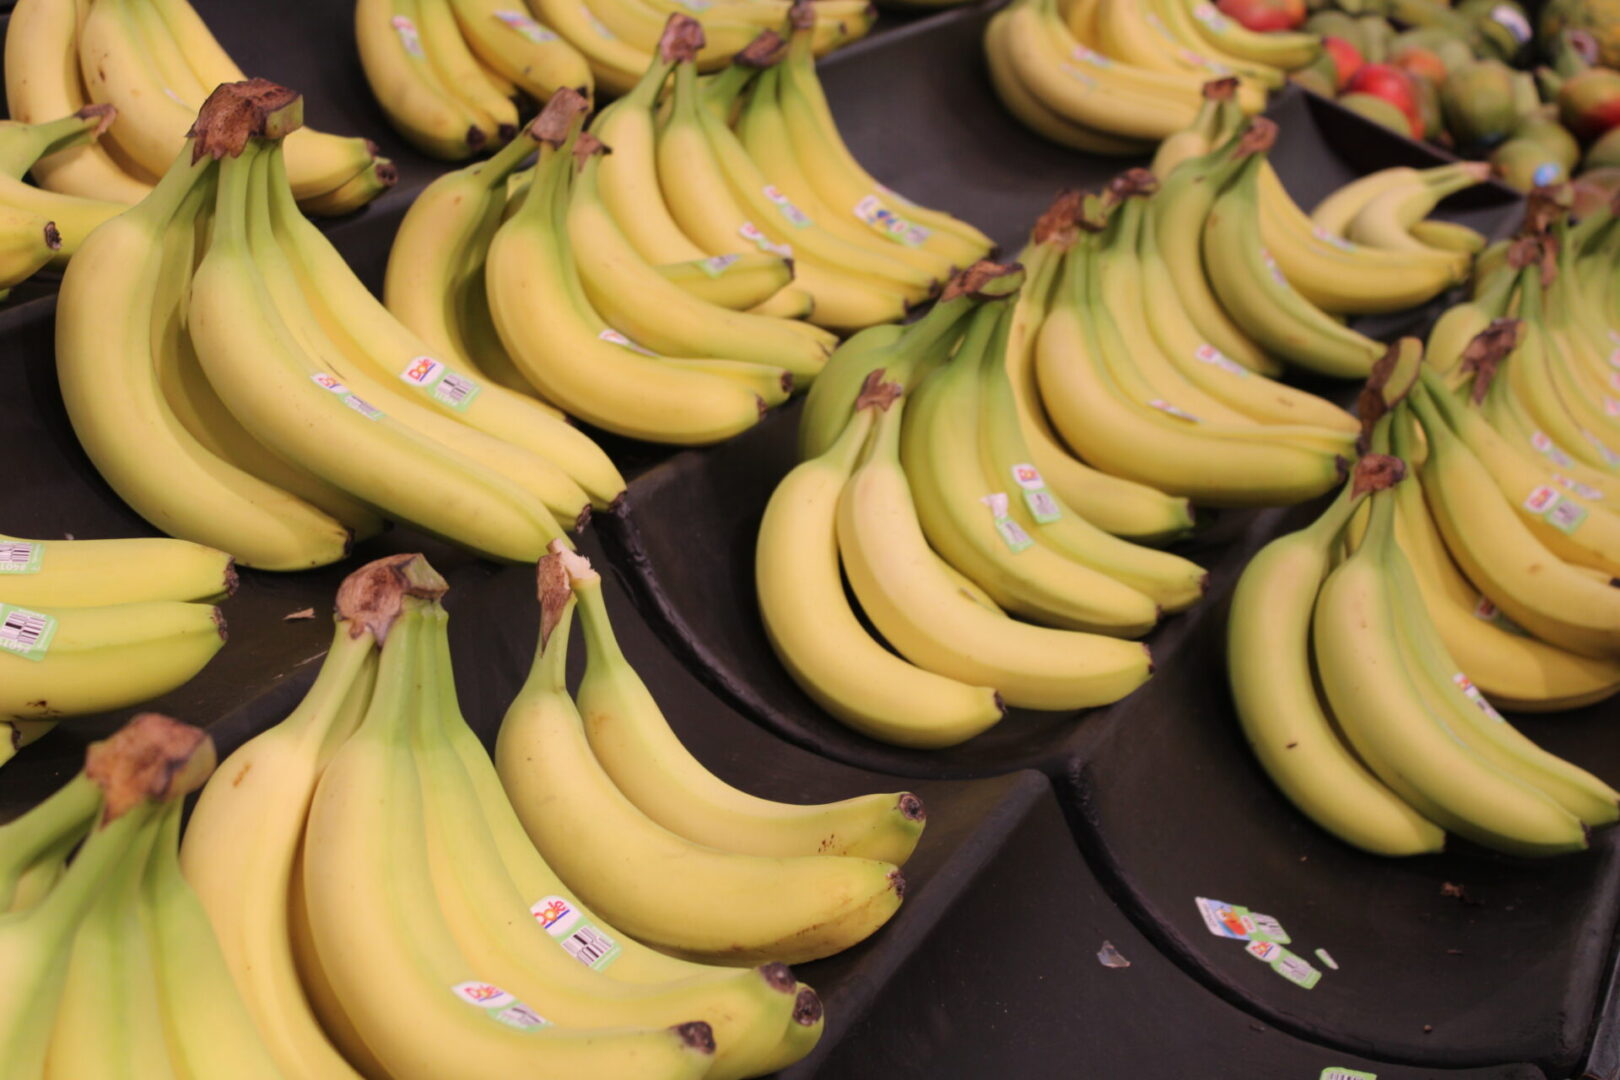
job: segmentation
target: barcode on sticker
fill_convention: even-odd
[[[447,373],[434,388],[433,392],[436,399],[454,408],[464,409],[482,389],[478,384],[465,376],[454,373]]]
[[[382,411],[355,395],[349,394],[342,400],[346,406],[369,420],[378,420],[384,415]]]
[[[1319,1075],[1318,1080],[1378,1080],[1377,1074],[1363,1071],[1350,1069],[1342,1067],[1330,1066],[1323,1069]]]
[[[6,540],[0,540],[0,575],[11,574],[17,575],[38,573],[44,549],[44,543]]]
[[[1229,358],[1217,348],[1207,343],[1202,343],[1194,351],[1194,358],[1200,362],[1214,366],[1235,376],[1246,378],[1251,375],[1250,370],[1239,363]]]
[[[457,984],[452,987],[452,993],[461,1000],[482,1010],[492,1019],[506,1026],[521,1030],[531,1030],[549,1026],[550,1022],[498,986],[486,982],[470,981]]]
[[[1271,916],[1255,912],[1250,912],[1247,917],[1254,925],[1252,936],[1258,939],[1263,939],[1282,944],[1289,944],[1292,940],[1278,920]]]
[[[311,374],[311,379],[317,385],[340,397],[344,405],[370,420],[380,419],[384,413],[355,395],[340,381],[326,373]]]
[[[498,10],[493,13],[494,17],[534,44],[542,44],[557,40],[559,35],[542,26],[525,13],[511,10]]]
[[[1305,989],[1311,989],[1320,981],[1321,972],[1306,960],[1284,949],[1281,956],[1271,963],[1272,969],[1280,975]]]
[[[622,953],[622,948],[615,939],[590,922],[584,920],[578,908],[560,896],[547,896],[531,906],[531,914],[571,957],[596,970],[603,970]]]
[[[562,948],[572,956],[587,966],[595,968],[618,954],[620,948],[614,940],[591,925],[584,925],[565,938],[561,940]]]
[[[391,24],[400,38],[403,47],[408,54],[416,58],[425,58],[425,54],[417,27],[409,17],[402,15],[394,15],[391,20]]]
[[[702,271],[710,277],[717,278],[727,271],[733,264],[739,260],[740,255],[734,254],[728,254],[711,257],[700,261],[698,265]]]
[[[854,206],[854,214],[856,218],[880,232],[893,241],[909,247],[918,247],[927,241],[932,234],[932,230],[908,220],[885,207],[875,195],[867,195]]]
[[[792,249],[789,245],[773,243],[753,222],[745,222],[739,229],[739,234],[757,246],[760,250],[780,255],[785,258],[791,258],[793,254]]]
[[[429,390],[435,399],[459,411],[466,409],[481,390],[480,384],[468,377],[452,371],[434,357],[424,355],[415,357],[400,374],[401,380],[423,389]]]
[[[990,509],[995,529],[1012,552],[1016,554],[1031,547],[1034,541],[1022,528],[1008,516],[1010,505],[1009,497],[1006,493],[996,492],[983,497],[979,500]]]
[[[1162,399],[1155,398],[1147,402],[1150,406],[1183,420],[1194,423],[1200,422],[1198,417]]]
[[[1093,90],[1097,89],[1099,85],[1095,77],[1075,66],[1064,61],[1060,66],[1063,71],[1088,89]]]
[[[1062,511],[1056,500],[1047,489],[1042,475],[1033,464],[1024,463],[1011,466],[1011,471],[1015,483],[1021,490],[1026,505],[1032,517],[1040,524],[1047,524],[1061,519]]]
[[[598,336],[602,340],[624,347],[646,356],[656,356],[657,354],[635,343],[623,334],[616,330],[609,328],[601,331]]]
[[[57,628],[57,620],[53,616],[12,605],[0,604],[0,648],[21,658],[38,662],[43,660]]]
[[[812,219],[788,199],[789,198],[773,185],[767,184],[762,189],[767,199],[776,205],[784,218],[795,228],[804,228],[813,224]]]

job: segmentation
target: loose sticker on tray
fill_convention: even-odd
[[[482,1010],[492,1019],[507,1026],[520,1030],[532,1030],[549,1026],[550,1022],[519,1001],[512,995],[491,983],[476,981],[469,981],[454,985],[451,990],[459,999]]]
[[[1339,965],[1333,957],[1323,948],[1317,948],[1314,953],[1318,960],[1328,968],[1335,971],[1339,970]]]
[[[587,966],[599,971],[608,967],[623,951],[618,941],[584,918],[579,909],[560,896],[546,896],[531,906],[531,912],[544,929],[555,939],[568,954]]]
[[[343,383],[331,375],[317,372],[310,377],[317,385],[340,397],[344,405],[370,420],[377,420],[384,416],[383,412],[352,393]]]
[[[35,542],[15,540],[0,540],[0,576],[34,574],[39,572],[45,546],[43,542]]]
[[[1246,941],[1257,940],[1286,944],[1293,942],[1278,920],[1268,915],[1253,912],[1248,908],[1209,898],[1195,897],[1195,903],[1206,926],[1213,935]]]
[[[1307,989],[1312,988],[1321,979],[1321,972],[1303,958],[1291,952],[1279,943],[1266,940],[1254,940],[1244,948],[1247,953],[1265,963],[1281,976]]]
[[[53,616],[14,605],[0,603],[0,650],[30,661],[38,662],[44,660],[57,628],[57,619]]]
[[[1378,1080],[1377,1074],[1338,1066],[1329,1066],[1322,1070],[1317,1080]]]
[[[428,390],[436,400],[459,411],[464,411],[480,393],[482,388],[475,380],[453,371],[440,361],[430,356],[423,355],[414,358],[400,374],[400,379],[408,384]]]
[[[1007,494],[998,492],[983,497],[979,500],[991,510],[994,527],[1012,552],[1016,554],[1031,547],[1034,543],[1033,539],[1015,522],[1009,517],[1010,501]]]
[[[531,42],[537,44],[543,44],[553,41],[559,40],[559,36],[554,32],[542,26],[526,13],[513,10],[498,10],[493,13],[494,17]]]
[[[908,247],[919,247],[931,237],[932,230],[908,220],[884,206],[876,195],[867,195],[854,205],[854,217],[876,230],[889,239]]]
[[[1059,520],[1063,515],[1056,500],[1048,490],[1040,471],[1032,464],[1025,463],[1013,465],[1011,471],[1014,481],[1022,491],[1023,497],[1032,517],[1039,523],[1046,524]]]
[[[1573,534],[1588,517],[1588,510],[1566,497],[1553,487],[1542,485],[1533,489],[1522,504],[1525,509],[1548,524],[1566,534]]]

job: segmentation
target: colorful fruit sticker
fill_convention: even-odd
[[[755,224],[750,221],[739,227],[739,234],[757,246],[760,250],[780,255],[785,258],[790,258],[794,255],[790,245],[773,243]]]
[[[483,389],[477,382],[468,377],[452,371],[444,364],[431,356],[423,355],[412,359],[398,377],[408,384],[430,391],[435,400],[463,412]]]
[[[1245,951],[1250,955],[1268,964],[1280,958],[1287,951],[1278,943],[1267,941],[1252,941],[1245,947]]]
[[[1155,398],[1148,401],[1147,404],[1168,414],[1188,422],[1195,423],[1201,422],[1198,417],[1162,399]]]
[[[614,329],[608,328],[601,331],[598,335],[599,339],[612,343],[650,357],[656,357],[658,354],[628,339],[625,335]]]
[[[38,662],[43,660],[56,631],[57,619],[51,615],[0,602],[0,649],[26,660]]]
[[[617,36],[585,5],[581,5],[581,10],[593,31],[606,40],[617,40]]]
[[[1330,1066],[1324,1068],[1319,1075],[1318,1080],[1377,1080],[1377,1074],[1338,1066]]]
[[[1326,229],[1319,225],[1313,225],[1311,232],[1318,239],[1345,252],[1354,252],[1358,249],[1355,243]]]
[[[497,986],[486,982],[470,981],[454,985],[451,989],[456,996],[467,1003],[484,1010],[491,1019],[518,1030],[533,1030],[549,1026],[550,1022]]]
[[[1284,949],[1280,949],[1280,955],[1270,963],[1271,969],[1286,979],[1307,990],[1312,988],[1320,981],[1322,973],[1305,959]]]
[[[402,15],[394,15],[390,21],[392,26],[400,38],[403,48],[410,56],[421,59],[426,57],[416,25],[409,17]]]
[[[875,195],[867,195],[854,206],[854,216],[892,241],[913,248],[921,246],[932,236],[932,230],[907,220],[885,207]]]
[[[1074,58],[1097,67],[1106,69],[1112,67],[1114,62],[1109,58],[1098,53],[1083,45],[1076,45],[1072,51]]]
[[[1249,909],[1214,899],[1195,897],[1195,904],[1208,930],[1214,935],[1247,941],[1256,926],[1247,917]]]
[[[559,36],[554,32],[542,26],[526,13],[512,10],[498,10],[493,13],[494,17],[534,44],[543,44],[558,40]]]
[[[1287,282],[1278,264],[1268,249],[1261,247],[1261,254],[1262,258],[1271,276],[1277,285],[1287,287]]]
[[[795,228],[804,228],[813,224],[812,219],[799,208],[784,194],[774,185],[767,184],[762,189],[767,199],[776,204],[783,217]]]
[[[1583,429],[1582,434],[1594,447],[1607,464],[1611,466],[1620,465],[1620,453],[1617,453],[1608,446],[1597,436],[1591,432]]]
[[[1482,595],[1473,610],[1474,616],[1484,621],[1496,624],[1500,629],[1518,636],[1528,636],[1527,632],[1515,623],[1493,603]]]
[[[1016,554],[1031,547],[1034,541],[1021,527],[1008,516],[1010,501],[1007,494],[998,492],[982,497],[980,501],[989,507],[992,514],[994,527],[1012,552]]]
[[[313,382],[340,397],[344,405],[370,420],[374,421],[384,417],[384,413],[355,395],[343,384],[333,376],[323,373],[317,373],[310,376]]]
[[[1459,672],[1452,675],[1452,682],[1459,687],[1469,700],[1486,715],[1495,721],[1505,723],[1505,719],[1483,695],[1467,676]]]
[[[1573,534],[1588,517],[1588,511],[1550,486],[1543,485],[1533,489],[1522,505],[1525,509],[1566,534]]]
[[[1247,912],[1247,918],[1255,925],[1250,937],[1256,940],[1266,940],[1282,944],[1291,943],[1292,939],[1283,928],[1278,920],[1268,915],[1254,912]]]
[[[712,278],[718,278],[740,259],[740,254],[727,254],[712,257],[698,261],[699,268],[706,274]]]
[[[1038,523],[1046,524],[1059,520],[1062,516],[1061,509],[1047,488],[1040,472],[1033,464],[1013,464],[1011,471],[1014,481],[1022,491],[1024,500],[1031,514]]]
[[[585,921],[579,909],[560,896],[546,896],[531,906],[530,911],[541,925],[561,946],[569,955],[594,970],[604,970],[621,954],[622,948],[616,940],[592,923]]]
[[[1197,361],[1211,365],[1237,377],[1246,378],[1252,374],[1250,370],[1227,356],[1216,347],[1207,343],[1202,343],[1194,350],[1194,357]]]
[[[1211,4],[1202,2],[1195,5],[1192,10],[1193,17],[1202,22],[1214,32],[1223,32],[1230,25],[1228,19]]]
[[[1529,436],[1532,447],[1552,461],[1562,467],[1568,467],[1573,463],[1573,459],[1565,452],[1548,436],[1540,430],[1536,430]]]
[[[1551,478],[1561,486],[1586,500],[1591,501],[1601,500],[1604,496],[1601,490],[1559,473],[1554,473]]]
[[[43,555],[44,543],[12,540],[0,540],[0,576],[9,575],[35,574],[39,572]]]

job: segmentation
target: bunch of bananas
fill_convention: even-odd
[[[112,737],[89,747],[83,771],[30,812],[0,828],[0,1023],[0,1055],[9,1077],[109,1077],[131,1073],[216,1080],[275,1080],[300,1074],[279,1071],[237,991],[205,913],[181,873],[177,850],[185,796],[199,787],[214,766],[213,742],[199,729],[151,713],[138,716]]]
[[[804,19],[784,53],[780,37],[767,31],[730,66],[703,83],[693,60],[704,31],[690,18],[673,15],[646,76],[580,133],[588,103],[573,90],[558,91],[540,117],[492,159],[439,178],[407,212],[391,251],[384,292],[390,311],[448,359],[507,388],[532,394],[602,429],[649,441],[689,445],[714,442],[740,433],[817,376],[837,338],[825,328],[852,330],[901,318],[907,306],[931,296],[938,281],[990,249],[988,237],[944,214],[909,205],[863,172],[840,141],[814,70],[810,25]],[[661,122],[659,97],[673,74],[675,86]],[[535,145],[541,150],[535,169],[517,171]]]
[[[115,107],[101,140],[55,148],[31,166],[37,183],[48,190],[127,206],[141,201],[183,148],[199,108],[216,86],[246,79],[186,0],[18,0],[9,17],[4,56],[7,108],[12,119],[32,124],[72,114],[90,102]],[[333,216],[356,211],[393,185],[397,173],[368,140],[300,129],[289,136],[288,170],[296,196],[307,212]]]
[[[163,695],[193,678],[225,644],[225,622],[211,602],[233,593],[237,579],[228,554],[191,543],[167,538],[42,541],[0,536],[0,763],[51,729],[59,719],[116,710]]]
[[[1150,155],[1159,141],[1188,126],[1198,109],[1201,84],[1212,77],[1237,77],[1243,110],[1254,114],[1264,108],[1266,91],[1283,86],[1287,72],[1310,63],[1321,51],[1316,35],[1251,32],[1219,14],[1206,0],[1016,0],[988,22],[985,45],[993,87],[1008,110],[1030,129],[1052,141],[1090,153],[1125,156]]]
[[[385,513],[498,558],[537,559],[550,541],[623,494],[624,480],[595,442],[531,399],[452,367],[388,313],[293,202],[280,135],[297,127],[301,98],[272,84],[257,81],[220,87],[201,112],[196,136],[149,197],[96,231],[67,270],[57,310],[57,359],[63,397],[81,444],[116,492],[160,530],[228,551],[244,565],[285,571],[328,564],[344,557],[353,539],[377,533]]]
[[[1484,434],[1490,430],[1428,372],[1419,374],[1420,345],[1407,338],[1363,394],[1363,414],[1372,418],[1370,447],[1337,500],[1312,526],[1271,542],[1247,567],[1233,599],[1227,643],[1230,681],[1247,740],[1279,788],[1309,817],[1350,844],[1386,856],[1439,851],[1447,831],[1504,852],[1544,856],[1586,848],[1588,829],[1620,818],[1620,796],[1595,776],[1540,749],[1503,719],[1487,697],[1516,708],[1555,709],[1599,700],[1620,688],[1620,594],[1542,542],[1546,524],[1527,521],[1524,483],[1550,484],[1550,469]],[[1511,609],[1518,630],[1496,620],[1495,611]],[[1354,549],[1334,566],[1341,543]]]
[[[528,8],[502,0],[357,0],[355,19],[361,61],[376,98],[395,127],[423,152],[450,160],[463,160],[489,145],[505,144],[518,129],[521,101],[544,104],[561,87],[572,87],[589,99],[596,86],[617,97],[635,87],[649,61],[657,62],[665,20],[672,14],[691,14],[707,31],[696,58],[705,71],[721,67],[763,29],[779,28],[787,16],[790,0],[734,0],[683,4],[676,0],[596,0],[584,4],[560,0],[529,0]],[[813,51],[817,56],[865,35],[874,14],[866,0],[821,0],[807,7]]]
[[[614,642],[596,574],[562,549],[540,561],[541,639],[533,671],[502,726],[495,763],[460,716],[451,672],[442,581],[419,555],[394,556],[351,574],[339,592],[333,645],[306,699],[288,718],[235,751],[203,793],[184,839],[181,865],[212,920],[231,971],[278,1067],[286,1077],[493,1077],[519,1075],[737,1078],[765,1074],[795,1062],[815,1047],[824,1023],[819,997],[781,962],[825,955],[864,939],[892,914],[901,899],[898,870],[923,832],[922,804],[911,794],[873,795],[824,806],[793,806],[756,799],[715,779],[683,748]],[[575,608],[583,613],[589,658],[576,705],[561,682]]]

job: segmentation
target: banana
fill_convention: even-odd
[[[692,260],[655,266],[661,276],[701,300],[736,311],[754,310],[790,286],[794,276],[794,262],[775,253],[755,252],[703,257]]]
[[[55,721],[49,721],[9,719],[0,721],[0,765],[4,764],[17,754],[20,750],[41,738],[55,728]]]
[[[256,268],[249,233],[252,170],[261,155],[278,152],[250,140],[240,155],[222,161],[213,236],[193,282],[189,323],[200,361],[222,399],[247,429],[276,452],[383,510],[486,554],[517,560],[526,559],[560,533],[548,510],[534,496],[458,452],[431,440],[349,392],[307,353],[275,307],[265,281]]]
[[[93,779],[81,772],[34,807],[0,827],[0,909],[0,913],[21,911],[33,906],[39,897],[26,896],[26,884],[33,866],[54,857],[65,861],[65,856],[78,846],[95,824],[103,808],[103,790]]]
[[[881,392],[880,377],[873,379],[840,437],[826,451],[799,464],[779,483],[765,509],[756,546],[756,585],[766,634],[784,666],[808,695],[840,721],[871,737],[904,746],[929,747],[956,745],[982,732],[1001,719],[1003,709],[996,692],[922,670],[885,649],[863,627],[848,604],[839,570],[836,516],[840,496],[873,427],[873,410],[887,405],[890,393]]]
[[[495,118],[479,113],[456,96],[434,69],[421,38],[419,0],[359,0],[355,9],[355,30],[362,66],[373,93],[394,128],[423,153],[447,160],[462,160],[476,153],[495,136]]]
[[[0,175],[20,180],[40,158],[92,141],[107,129],[116,116],[116,111],[109,106],[88,105],[65,115],[31,123],[13,119],[0,121]]]
[[[511,96],[486,75],[486,66],[471,46],[473,32],[484,33],[504,25],[491,19],[492,26],[486,27],[476,11],[466,23],[459,22],[453,0],[419,0],[416,10],[421,45],[441,85],[445,87],[478,117],[481,130],[492,132],[496,144],[504,144],[516,134],[520,121],[517,107]]]
[[[827,206],[847,212],[880,234],[894,233],[920,239],[919,246],[963,268],[988,255],[994,246],[989,237],[971,225],[942,212],[919,206],[881,184],[862,168],[840,136],[813,62],[810,28],[805,19],[814,12],[814,5],[799,0],[792,9],[794,23],[789,46],[781,65],[780,102],[783,118],[809,184]]]
[[[731,971],[728,977],[645,987],[621,982],[593,965],[613,959],[613,942],[599,936],[591,948],[559,949],[559,937],[572,930],[569,942],[588,941],[580,926],[564,924],[554,936],[560,896],[539,903],[518,888],[506,870],[493,837],[483,825],[478,799],[445,729],[451,723],[464,726],[455,703],[443,609],[429,609],[420,649],[423,677],[429,688],[424,707],[414,710],[413,741],[424,792],[428,855],[439,905],[463,954],[485,975],[562,1027],[655,1027],[697,1019],[711,1025],[717,1050],[708,1076],[730,1080],[758,1074],[780,1043],[795,1002],[796,981],[783,964]]]
[[[1258,62],[1230,51],[1206,37],[1197,20],[1184,0],[1149,0],[1148,21],[1161,35],[1169,39],[1178,51],[1177,55],[1192,65],[1195,70],[1202,69],[1221,76],[1240,76],[1265,90],[1279,90],[1288,82],[1286,70],[1275,64]]]
[[[1186,6],[1200,34],[1213,46],[1252,63],[1266,65],[1286,71],[1292,71],[1310,64],[1322,51],[1320,38],[1314,34],[1270,31],[1263,33],[1252,31],[1226,16],[1206,0],[1168,0],[1168,3]]]
[[[211,924],[235,986],[277,1065],[285,1075],[333,1080],[355,1080],[358,1074],[329,1042],[301,986],[290,942],[288,899],[293,866],[311,800],[325,763],[360,722],[376,676],[376,630],[384,612],[376,610],[375,598],[388,598],[409,574],[397,557],[357,570],[339,591],[337,624],[331,646],[307,695],[284,720],[242,745],[225,760],[200,795],[180,849],[181,868]],[[369,591],[358,586],[369,579],[379,585]]]
[[[1253,122],[1244,140],[1254,147],[1231,182],[1215,199],[1203,227],[1203,253],[1212,287],[1230,316],[1255,341],[1275,355],[1323,374],[1350,378],[1365,377],[1383,350],[1383,346],[1340,324],[1292,288],[1263,245],[1259,206],[1259,178],[1269,140],[1274,137],[1275,127],[1261,117]]]
[[[1348,482],[1333,503],[1307,528],[1273,539],[1252,558],[1238,581],[1227,622],[1227,672],[1238,717],[1251,750],[1283,795],[1316,824],[1353,846],[1379,855],[1408,856],[1438,852],[1444,847],[1444,833],[1377,779],[1345,744],[1315,687],[1311,666],[1310,625],[1317,594],[1330,569],[1333,550],[1348,521],[1362,505],[1362,496]]]
[[[588,654],[585,673],[574,696],[594,756],[622,793],[652,820],[688,840],[722,850],[763,856],[850,855],[903,865],[920,840],[927,817],[920,799],[908,792],[862,796],[824,805],[796,805],[759,798],[732,787],[711,773],[684,747],[616,643],[599,579],[586,578],[573,583]]]
[[[23,605],[42,604],[60,607],[89,607],[162,600],[177,601],[215,600],[233,594],[238,580],[229,554],[186,541],[161,538],[43,541],[0,536],[0,591],[8,603]]]
[[[19,0],[11,12],[6,33],[4,63],[7,110],[13,122],[38,124],[75,113],[89,105],[80,74],[78,58],[79,6],[74,0]],[[34,179],[47,191],[125,205],[135,204],[149,194],[151,185],[128,174],[98,140],[58,149],[31,163]]]
[[[109,106],[88,106],[57,121],[31,125],[13,121],[0,128],[0,206],[35,215],[54,226],[59,241],[49,258],[52,266],[63,267],[89,234],[103,222],[127,209],[123,203],[58,193],[25,183],[21,177],[42,155],[73,152],[69,148],[94,137],[110,123],[114,110]]]
[[[666,1030],[586,1031],[555,1026],[498,985],[485,980],[459,948],[435,897],[424,818],[425,799],[411,748],[412,714],[437,706],[437,693],[422,682],[423,608],[444,585],[424,580],[432,571],[423,567],[399,606],[381,651],[376,685],[362,722],[331,758],[316,789],[305,833],[302,882],[309,926],[320,963],[350,1022],[390,1075],[406,1080],[441,1076],[490,1077],[528,1073],[614,1077],[699,1077],[709,1068],[714,1045],[708,1025],[697,1022]]]
[[[13,287],[28,279],[58,256],[64,243],[54,224],[33,211],[0,204],[0,300]]]
[[[597,427],[632,437],[678,444],[704,444],[726,439],[757,424],[764,411],[761,398],[742,385],[704,372],[687,370],[614,343],[624,335],[609,329],[587,299],[569,246],[567,222],[570,159],[563,147],[571,142],[570,124],[584,100],[561,91],[537,123],[542,140],[540,175],[521,209],[501,226],[490,246],[486,275],[491,311],[504,346],[525,376],[550,400]]]
[[[635,86],[649,59],[649,54],[622,40],[597,17],[589,6],[576,0],[529,0],[530,10],[543,26],[557,33],[586,60],[595,89],[610,95],[625,95]]]
[[[1540,542],[1505,499],[1488,469],[1420,397],[1412,401],[1429,437],[1429,453],[1421,472],[1424,495],[1448,549],[1471,582],[1515,623],[1547,642],[1586,657],[1620,659],[1620,593],[1564,564]]]
[[[1172,134],[1160,143],[1153,156],[1150,171],[1162,182],[1183,162],[1206,156],[1214,150],[1224,104],[1235,89],[1235,85],[1229,78],[1207,81],[1202,88],[1203,99],[1193,123],[1188,127]]]
[[[1350,222],[1346,235],[1351,241],[1368,247],[1425,253],[1431,250],[1411,234],[1411,227],[1431,213],[1439,202],[1446,196],[1483,182],[1490,177],[1490,167],[1484,162],[1463,162],[1442,178],[1427,176],[1421,182],[1397,187],[1376,196],[1357,212]]]
[[[327,193],[306,198],[299,206],[306,214],[323,217],[338,217],[359,211],[397,183],[399,171],[390,159],[378,157],[372,160],[361,172]]]
[[[1189,79],[1203,80],[1232,76],[1232,70],[1179,45],[1153,4],[1145,0],[1141,3],[1122,4],[1102,3],[1097,6],[1095,38],[1090,42],[1098,52],[1119,64],[1133,66],[1169,77],[1179,83]],[[1240,78],[1237,92],[1246,112],[1258,112],[1264,109],[1265,89],[1251,80]]]
[[[1518,291],[1519,316],[1526,323],[1522,338],[1506,364],[1506,388],[1534,424],[1574,458],[1606,474],[1614,474],[1620,467],[1620,454],[1606,444],[1598,433],[1584,424],[1574,410],[1580,408],[1581,400],[1562,393],[1554,374],[1557,344],[1549,333],[1542,319],[1543,301],[1535,267],[1520,271],[1522,284]]]
[[[1374,494],[1369,529],[1357,550],[1328,576],[1318,597],[1313,618],[1314,653],[1323,690],[1345,736],[1379,778],[1436,824],[1475,842],[1517,855],[1549,855],[1586,848],[1583,824],[1546,795],[1481,758],[1452,732],[1447,718],[1431,709],[1414,679],[1411,664],[1399,644],[1399,619],[1389,593],[1388,563],[1403,557],[1392,545],[1394,499]]]
[[[1070,710],[1110,703],[1130,693],[1150,676],[1153,666],[1146,646],[1099,635],[1031,626],[987,609],[961,591],[929,548],[899,459],[903,400],[879,419],[864,456],[840,498],[837,518],[839,549],[854,592],[876,629],[904,656],[926,670],[994,687],[1010,705],[1037,709]]]
[[[954,359],[928,377],[914,393],[901,437],[901,455],[921,523],[931,545],[950,563],[981,586],[1003,609],[1044,625],[1130,637],[1141,635],[1156,623],[1160,607],[1141,591],[1080,563],[1004,520],[1008,517],[999,505],[1009,494],[986,483],[980,458],[978,375],[983,350],[992,348],[1000,311],[989,304],[978,311]]]
[[[814,379],[836,339],[829,334],[815,339],[798,332],[787,322],[723,308],[704,302],[667,281],[641,257],[623,234],[601,200],[597,178],[602,154],[598,152],[585,159],[573,184],[567,215],[568,239],[589,301],[617,330],[639,344],[661,353],[738,360],[787,368],[797,378]],[[795,260],[795,274],[802,279],[807,264]]]
[[[1426,247],[1439,251],[1456,253],[1472,257],[1482,253],[1489,240],[1479,231],[1460,223],[1436,219],[1429,219],[1415,222],[1407,229],[1413,238]]]
[[[298,211],[285,180],[273,176],[270,188],[276,237],[294,261],[306,300],[346,356],[386,387],[405,386],[438,417],[458,422],[462,430],[519,449],[530,463],[524,470],[530,483],[539,484],[543,474],[551,476],[545,482],[546,504],[574,517],[585,511],[586,502],[604,510],[623,494],[626,482],[608,457],[592,439],[531,399],[500,386],[455,379],[427,345],[400,323],[365,287],[330,241]]]
[[[562,87],[572,87],[588,98],[592,95],[592,74],[584,56],[555,32],[535,22],[521,6],[501,7],[501,0],[448,0],[471,52],[491,70],[541,103]],[[514,110],[512,124],[517,123]]]
[[[275,1063],[236,987],[202,905],[182,876],[177,856],[183,800],[176,799],[163,808],[141,888],[142,915],[149,931],[166,1041],[180,1076],[240,1076],[248,1080],[279,1080],[286,1075]]]
[[[496,743],[496,763],[514,806],[539,851],[568,884],[615,925],[649,943],[678,955],[742,965],[773,958],[795,964],[840,952],[876,932],[897,911],[905,887],[899,870],[887,862],[846,856],[766,857],[725,852],[688,841],[647,818],[613,783],[592,754],[579,715],[564,686],[564,667],[574,607],[569,578],[589,579],[595,572],[579,557],[559,548],[541,570],[544,633],[529,679],[504,717]],[[569,816],[553,812],[559,798],[576,808]],[[717,906],[716,896],[736,897],[736,901]]]

